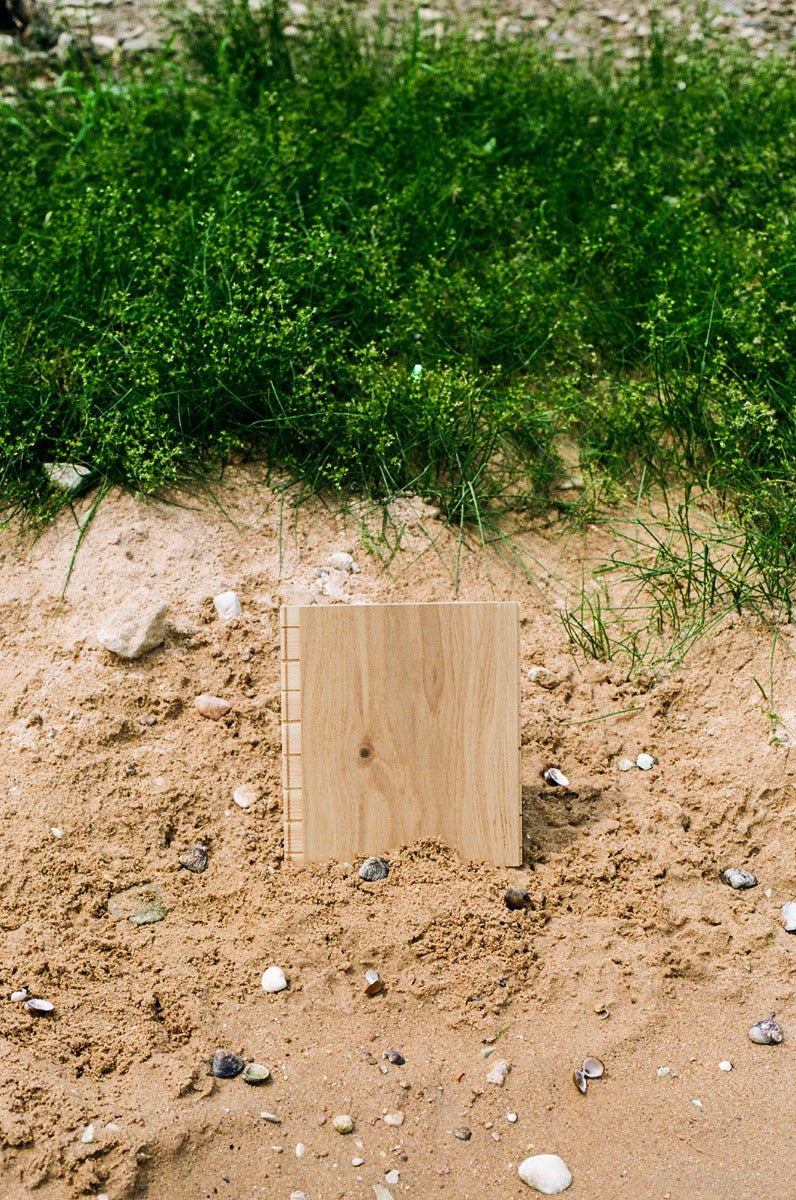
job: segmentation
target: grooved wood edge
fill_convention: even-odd
[[[304,862],[303,799],[301,748],[300,633],[299,608],[283,606],[280,611],[282,743],[283,808],[285,859],[300,865]]]

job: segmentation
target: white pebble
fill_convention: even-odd
[[[617,767],[620,772],[626,772],[632,770],[636,765],[633,761],[626,757],[622,757],[617,760]]]
[[[10,999],[15,1002],[23,1000],[27,997],[28,993],[28,989],[24,987],[12,993],[11,994]]]
[[[796,932],[796,902],[788,902],[782,906],[781,913],[784,924],[784,927],[787,932]]]
[[[282,969],[276,966],[272,966],[267,968],[262,977],[262,986],[265,992],[271,994],[279,992],[283,990],[287,987],[287,979]]]
[[[100,643],[113,654],[126,659],[135,659],[162,643],[166,633],[166,614],[169,606],[148,588],[140,588],[132,592],[123,603],[108,616],[97,634]]]
[[[101,1193],[97,1195],[96,1200],[109,1200],[109,1196],[105,1193]]]
[[[392,1193],[384,1186],[380,1184],[373,1185],[373,1190],[376,1200],[393,1200]]]
[[[202,694],[194,700],[194,706],[201,715],[212,720],[217,721],[230,712],[232,707],[230,703],[222,698],[206,694]]]
[[[518,1115],[514,1112],[510,1112],[506,1114],[506,1120],[510,1123],[516,1123],[518,1119]]]
[[[91,469],[81,464],[61,463],[45,463],[43,467],[45,474],[51,483],[69,493],[76,491],[91,473]]]
[[[233,800],[241,808],[246,809],[252,806],[259,798],[259,794],[255,786],[251,784],[243,784],[235,789],[233,793]]]
[[[658,763],[658,759],[654,756],[644,753],[638,755],[636,762],[637,767],[645,771],[652,769]]]
[[[511,1064],[506,1060],[497,1060],[486,1077],[486,1082],[494,1084],[498,1086],[504,1086],[507,1076],[511,1068]]]
[[[220,619],[227,621],[234,619],[242,615],[242,608],[237,594],[233,591],[226,591],[214,597],[214,605]]]
[[[405,1117],[403,1112],[395,1112],[391,1113],[388,1113],[383,1116],[383,1120],[386,1125],[396,1127],[401,1126],[404,1122]]]
[[[565,1191],[572,1183],[572,1175],[564,1161],[557,1155],[543,1154],[527,1158],[518,1167],[519,1178],[530,1187],[543,1194],[552,1195]]]
[[[260,1114],[261,1119],[274,1124],[278,1125],[282,1123],[281,1117],[276,1114],[266,1111],[262,1111]]]
[[[304,1156],[306,1152],[306,1146],[300,1142],[296,1144],[295,1151],[296,1158],[300,1158]]]
[[[400,1180],[400,1175],[399,1170],[393,1169],[385,1174],[385,1183],[391,1185],[397,1185]]]
[[[308,1200],[307,1194],[302,1191],[293,1191],[290,1196],[290,1200]]]
[[[81,1142],[84,1144],[90,1144],[94,1142],[95,1138],[94,1124],[88,1124],[83,1131],[81,1138]]]
[[[733,1069],[733,1064],[728,1060],[724,1060],[718,1063],[718,1067],[720,1071],[728,1072]]]
[[[691,1102],[692,1105],[700,1109],[703,1107],[701,1100],[697,1099],[692,1099]]]
[[[671,1075],[671,1067],[665,1066],[657,1069],[656,1075],[660,1078],[665,1077]]]
[[[60,839],[64,836],[64,830],[59,827],[51,827],[50,830],[51,833],[55,838]]]
[[[365,1160],[361,1157],[354,1157],[351,1161],[351,1166],[357,1167],[363,1165]]]

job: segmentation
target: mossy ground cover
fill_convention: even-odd
[[[42,511],[58,502],[41,469],[46,460],[82,462],[101,480],[150,491],[242,450],[257,453],[310,485],[384,498],[406,490],[433,499],[452,520],[487,519],[503,506],[548,506],[562,437],[578,445],[585,473],[619,488],[678,478],[709,489],[732,508],[772,593],[788,592],[796,559],[796,227],[796,73],[789,63],[713,42],[682,43],[662,31],[629,69],[604,56],[588,64],[554,62],[535,42],[424,38],[411,20],[398,30],[328,22],[306,39],[285,39],[278,10],[258,15],[236,2],[192,21],[157,62],[117,68],[106,76],[73,67],[52,87],[20,89],[16,102],[0,106],[0,490],[5,507]]]

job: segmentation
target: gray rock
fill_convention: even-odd
[[[123,603],[107,617],[98,634],[98,639],[103,646],[115,655],[127,659],[135,659],[163,643],[166,632],[166,614],[169,606],[148,588],[140,588],[131,593]]]
[[[742,890],[751,888],[757,886],[758,880],[754,874],[740,867],[732,867],[727,869],[722,873],[721,878],[724,883],[736,890]]]
[[[65,463],[45,463],[43,469],[50,482],[70,494],[78,491],[92,474],[92,469],[81,464]]]
[[[156,923],[164,919],[168,911],[168,907],[158,889],[153,884],[144,884],[131,887],[109,898],[107,905],[110,915],[115,919],[125,919],[138,926]]]
[[[384,858],[378,857],[370,857],[362,865],[359,871],[359,876],[362,880],[370,882],[383,880],[389,875],[389,863]]]
[[[179,862],[181,866],[194,873],[201,873],[206,870],[208,863],[208,853],[206,848],[202,845],[195,845],[179,856]]]
[[[783,1031],[776,1021],[772,1019],[766,1019],[755,1024],[748,1032],[748,1036],[754,1043],[762,1045],[771,1045],[780,1044],[783,1040]]]

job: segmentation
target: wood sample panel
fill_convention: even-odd
[[[519,865],[522,861],[519,694],[519,609],[513,602],[287,607],[281,609],[284,820],[286,857],[297,863],[374,854],[427,837],[441,837],[467,860],[481,860],[500,865]]]

